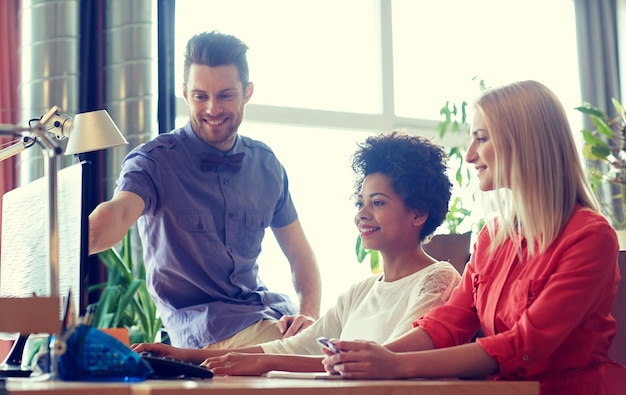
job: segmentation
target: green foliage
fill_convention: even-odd
[[[148,292],[145,280],[145,268],[142,262],[133,262],[131,235],[130,230],[125,237],[120,252],[112,248],[97,254],[107,269],[108,277],[106,282],[91,287],[90,291],[103,291],[95,307],[95,312],[92,318],[92,326],[99,328],[128,328],[131,343],[148,342],[154,342],[162,327],[162,322],[157,313],[155,305]]]
[[[361,264],[369,254],[370,269],[373,273],[377,273],[381,271],[379,252],[377,250],[373,250],[365,249],[362,245],[362,240],[359,234],[357,237],[356,246],[355,246],[357,261]]]
[[[449,210],[444,222],[450,234],[464,233],[468,229],[459,229],[473,213],[469,207],[474,203],[474,192],[469,190],[471,175],[471,168],[465,160],[467,149],[467,141],[471,127],[467,111],[468,102],[463,101],[459,104],[447,101],[440,110],[441,119],[437,125],[437,134],[442,141],[446,135],[454,135],[459,144],[453,144],[448,148],[449,167],[453,172],[453,180],[455,184]],[[474,232],[480,230],[483,221],[479,220],[479,222],[469,225],[469,229]],[[484,91],[486,87],[484,80],[478,80],[480,91]]]
[[[594,191],[600,202],[602,211],[616,229],[626,229],[626,212],[625,208],[626,186],[626,113],[622,105],[617,99],[613,98],[612,104],[617,116],[612,118],[608,113],[589,103],[585,103],[575,109],[589,117],[596,128],[592,131],[584,128],[581,131],[584,143],[582,150],[583,156],[588,160],[587,175]]]
[[[458,226],[461,225],[464,220],[471,215],[471,210],[463,207],[463,203],[460,196],[456,196],[453,200],[445,219],[446,224],[450,234],[454,234],[461,233],[457,231]]]

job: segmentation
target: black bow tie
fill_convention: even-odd
[[[207,154],[201,162],[201,169],[205,172],[213,170],[217,168],[222,165],[230,167],[235,173],[239,171],[241,167],[243,156],[244,158],[245,153],[239,153],[228,156],[224,155]]]

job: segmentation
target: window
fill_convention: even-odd
[[[223,2],[198,0],[177,0],[176,40],[178,44],[176,52],[182,56],[187,39],[203,29],[235,35],[249,46],[248,57],[251,79],[255,85],[254,104],[348,112],[381,113],[379,45],[376,0],[310,1],[273,0],[269,1],[239,0]],[[182,62],[178,62],[176,76],[178,80],[177,86],[182,85]]]
[[[251,77],[255,84],[255,93],[247,107],[240,133],[263,141],[272,147],[288,171],[291,191],[307,234],[319,261],[323,284],[322,312],[333,305],[338,295],[346,291],[351,284],[369,275],[369,267],[357,263],[354,252],[357,231],[353,223],[354,208],[351,199],[353,181],[349,161],[357,142],[373,134],[396,128],[406,128],[409,132],[433,136],[440,109],[446,100],[469,101],[478,91],[477,77],[492,85],[523,79],[538,79],[554,90],[568,110],[574,131],[579,130],[580,115],[573,110],[580,102],[573,0],[506,2],[495,0],[451,0],[444,2],[425,0],[327,0],[305,1],[273,0],[261,2],[254,0],[177,0],[176,18],[177,88],[182,85],[182,56],[187,38],[201,30],[217,30],[237,36],[248,45]],[[260,261],[260,275],[271,289],[289,294],[296,303],[288,266],[272,236],[267,236]],[[186,106],[181,98],[177,107],[179,127],[187,120]]]
[[[466,100],[476,94],[478,86],[474,78],[484,79],[487,85],[499,85],[517,80],[534,79],[542,82],[555,91],[567,109],[572,109],[580,104],[574,7],[572,0],[528,0],[521,2],[494,0],[477,0],[473,1],[453,0],[438,2],[423,0],[392,0],[394,51],[394,76],[396,96],[396,114],[413,118],[431,118],[437,115],[442,103],[450,99],[458,101]]]

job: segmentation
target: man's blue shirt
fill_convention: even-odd
[[[227,338],[261,319],[271,318],[276,319],[285,314],[292,314],[297,311],[286,295],[270,292],[258,276],[257,258],[261,251],[261,244],[267,227],[282,227],[290,224],[298,218],[289,192],[286,172],[269,147],[258,141],[239,135],[235,145],[227,154],[244,153],[241,170],[236,173],[224,165],[215,170],[201,171],[201,159],[207,154],[224,154],[198,139],[188,122],[184,127],[162,135],[130,152],[123,162],[117,190],[136,193],[145,201],[145,210],[137,222],[142,243],[147,276],[147,284],[173,345],[180,347],[201,347]]]

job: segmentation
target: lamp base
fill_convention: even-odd
[[[30,377],[33,371],[29,369],[25,369],[20,366],[6,365],[0,365],[0,378],[13,377]]]
[[[29,377],[33,370],[26,369],[21,366],[23,354],[29,335],[19,334],[13,345],[9,354],[0,365],[0,377]]]

